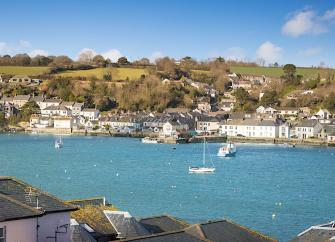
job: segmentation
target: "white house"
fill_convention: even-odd
[[[265,113],[265,107],[264,106],[260,106],[256,109],[256,113],[263,113],[261,114]]]
[[[162,134],[165,136],[176,136],[178,133],[178,131],[187,131],[189,127],[188,126],[187,124],[182,124],[181,122],[177,121],[169,121],[163,124]]]
[[[331,114],[327,109],[320,109],[315,115],[319,117],[321,118],[319,119],[330,119],[332,115]]]
[[[246,119],[244,120],[238,120],[228,121],[227,123],[223,123],[220,128],[220,133],[229,136],[241,136],[247,137],[270,138],[278,138],[279,136],[279,124],[275,121],[271,120],[251,119]],[[285,135],[285,133],[282,134]]]
[[[207,102],[199,102],[197,105],[197,109],[201,111],[206,113],[211,111],[211,105]]]
[[[201,116],[196,118],[196,129],[198,132],[202,132],[215,133],[219,131],[220,125],[220,121],[217,117],[205,116]]]
[[[233,102],[222,102],[220,106],[220,109],[226,112],[229,112],[233,110],[234,108],[235,103]]]
[[[96,120],[98,117],[100,113],[99,110],[92,108],[85,108],[80,112],[80,116],[81,115],[88,119],[89,120]]]
[[[319,120],[302,120],[295,128],[295,135],[300,139],[306,139],[314,137],[317,137],[318,133],[321,131],[322,127],[322,125],[317,121]]]
[[[72,114],[70,109],[62,105],[58,106],[49,106],[44,109],[41,110],[42,117],[43,116],[70,116]]]
[[[45,192],[12,177],[0,177],[0,205],[1,211],[7,211],[4,213],[0,211],[0,242],[14,242],[18,241],[31,242],[41,242],[48,241],[56,235],[57,236],[56,240],[59,242],[67,242],[71,241],[70,234],[70,212],[77,210],[78,209]]]
[[[50,117],[41,117],[37,115],[32,115],[30,118],[30,127],[35,128],[45,128],[53,126],[53,119]]]
[[[72,109],[72,114],[76,116],[79,115],[81,114],[79,113],[83,110],[84,104],[85,103],[79,103],[77,102],[73,104]]]
[[[30,84],[32,83],[32,79],[29,76],[25,75],[17,75],[13,76],[13,77],[9,79],[9,83],[22,84]]]
[[[42,110],[50,106],[59,106],[62,101],[63,100],[57,99],[45,99],[44,101],[40,102],[40,104],[39,105],[41,110]]]
[[[71,129],[73,126],[73,118],[71,117],[61,117],[55,116],[54,119],[54,128],[59,129]]]

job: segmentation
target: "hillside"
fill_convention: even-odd
[[[278,67],[279,68],[271,67],[248,67],[232,66],[231,68],[230,66],[230,71],[235,73],[244,74],[256,75],[258,76],[263,75],[271,77],[279,77],[284,74],[282,68]],[[329,72],[335,74],[335,69],[328,69],[314,68],[310,68],[298,67],[297,70],[297,74],[299,75],[303,75],[304,78],[310,78],[317,77],[318,74],[320,74],[321,78],[326,76]],[[194,72],[203,73],[209,73],[208,71],[198,70],[193,70]]]
[[[126,80],[127,78],[130,80],[134,80],[140,78],[141,75],[146,74],[148,73],[145,69],[131,68],[125,68],[121,67],[123,68],[112,68],[112,76],[113,80]],[[57,74],[63,77],[84,77],[88,78],[94,76],[98,78],[98,79],[102,79],[104,74],[106,74],[109,70],[106,68],[97,68],[93,69],[87,70],[67,71]]]
[[[26,75],[35,76],[43,74],[49,71],[49,67],[32,67],[14,66],[0,66],[0,74],[17,75]]]

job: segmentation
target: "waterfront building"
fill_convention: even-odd
[[[172,121],[167,121],[163,126],[162,130],[162,134],[165,136],[171,137],[175,137],[177,136],[179,132],[184,132],[188,131],[189,128],[187,124],[184,124],[182,123],[178,120],[170,120]]]
[[[81,111],[80,111],[79,115],[81,115],[87,119],[90,120],[97,120],[97,117],[98,119],[100,113],[99,110],[98,110],[94,108],[85,108]]]
[[[54,128],[57,129],[72,129],[73,127],[73,117],[69,116],[55,116],[53,117],[54,121]]]
[[[317,121],[319,120],[302,120],[300,123],[295,126],[295,136],[299,139],[306,139],[316,137],[321,130],[323,126]]]
[[[222,123],[220,127],[220,132],[222,135],[233,136],[251,137],[260,138],[278,138],[280,132],[282,136],[286,136],[289,131],[288,130],[287,126],[282,126],[282,124],[276,121],[271,120],[253,119],[246,119],[244,120],[239,120],[227,121],[226,123]],[[284,130],[279,131],[280,126],[284,128]]]
[[[218,117],[206,116],[198,116],[200,117],[196,117],[196,130],[199,132],[204,132],[212,134],[217,133],[218,133],[220,126],[220,121]]]
[[[0,177],[0,241],[9,241],[40,242],[49,241],[51,238],[60,242],[70,242],[70,212],[77,210],[77,208],[39,189],[21,181],[11,177]]]

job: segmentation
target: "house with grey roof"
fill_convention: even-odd
[[[18,84],[30,84],[32,83],[32,79],[29,76],[25,75],[17,75],[13,76],[13,77],[9,79],[9,83]]]
[[[20,109],[25,104],[29,101],[30,101],[31,97],[30,95],[18,95],[14,97],[13,100],[13,105]]]
[[[223,122],[220,127],[220,135],[235,136],[247,137],[262,138],[275,138],[284,137],[289,135],[289,130],[286,130],[290,127],[283,123],[276,120],[254,119],[244,119],[240,120],[228,120],[227,122]],[[284,126],[285,130],[279,128]]]
[[[23,241],[27,242],[46,241],[50,238],[53,238],[57,233],[57,241],[64,242],[70,241],[70,233],[69,229],[70,225],[70,212],[77,210],[77,208],[31,185],[12,177],[0,177],[0,233],[2,241]]]
[[[308,120],[307,119],[300,121],[295,127],[295,134],[298,139],[305,139],[317,137],[318,134],[321,130],[323,126],[319,122],[318,120]]]

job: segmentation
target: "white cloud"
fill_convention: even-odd
[[[323,16],[320,18],[323,20],[327,20],[325,21],[329,20],[332,21],[330,20],[335,20],[335,7],[334,9],[328,10],[327,10]]]
[[[15,44],[4,42],[0,42],[0,54],[3,55],[7,54],[11,55],[14,55],[20,53],[26,53],[31,49],[31,45],[29,41],[24,40],[20,40],[19,43],[13,43]]]
[[[110,50],[109,50],[101,54],[105,59],[109,59],[113,62],[117,62],[117,60],[121,57],[123,57],[122,53],[118,50],[116,49],[112,49]]]
[[[282,52],[282,48],[268,41],[267,41],[260,45],[260,46],[257,50],[256,55],[257,53],[257,58],[259,58],[263,59],[268,63],[272,63],[279,60],[281,58]]]
[[[301,50],[299,53],[299,55],[306,57],[312,57],[317,55],[321,52],[321,48],[308,48],[310,49]]]
[[[290,19],[286,22],[282,28],[282,33],[293,37],[298,37],[305,34],[313,34],[315,35],[327,32],[327,29],[313,10],[305,10],[297,13]]]
[[[31,51],[31,53],[30,51],[28,55],[31,57],[34,57],[39,55],[42,56],[47,56],[49,55],[47,51],[39,49],[35,49]]]
[[[153,52],[149,58],[150,62],[153,63],[157,60],[157,59],[162,58],[164,57],[163,53],[159,51],[154,51],[156,52]]]
[[[245,58],[245,50],[243,48],[239,47],[233,47],[228,49],[227,49],[225,53],[225,57],[226,59],[235,60],[241,60]]]

